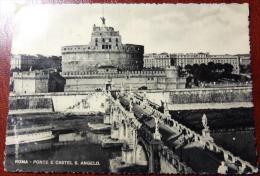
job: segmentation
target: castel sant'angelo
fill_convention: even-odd
[[[132,44],[122,44],[119,31],[115,31],[113,27],[106,26],[105,19],[106,18],[102,17],[102,26],[97,26],[94,24],[89,45],[74,45],[62,47],[62,75],[66,80],[65,91],[84,91],[93,90],[101,88],[104,88],[105,84],[110,85],[112,89],[119,89],[123,86],[128,90],[130,83],[133,90],[142,88],[168,90],[179,88],[184,88],[185,84],[185,81],[178,78],[176,68],[172,66],[163,70],[143,70],[143,62],[144,46]]]

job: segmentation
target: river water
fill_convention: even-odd
[[[91,123],[103,123],[103,116],[71,116],[61,119],[55,117],[59,115],[51,114],[35,114],[30,116],[26,115],[13,116],[9,117],[8,129],[13,129],[12,118],[20,118],[23,123],[20,125],[31,127],[46,125],[50,125],[61,127],[72,126],[77,128],[76,132],[71,131],[66,133],[61,138],[62,133],[52,141],[52,147],[48,149],[25,153],[20,153],[17,155],[6,155],[5,162],[5,169],[12,172],[78,172],[82,173],[91,172],[96,172],[100,173],[105,172],[110,172],[110,160],[121,156],[121,147],[106,148],[102,148],[101,143],[101,138],[110,135],[110,131],[96,132],[91,131],[88,127],[80,129],[79,125]],[[147,172],[147,167],[131,166],[118,171],[121,172]],[[68,141],[71,142],[64,142],[64,139]]]
[[[73,142],[69,144],[63,145],[56,145],[60,143],[53,145],[51,149],[20,154],[19,153],[18,158],[15,158],[15,155],[8,155],[6,159],[6,169],[10,171],[41,172],[109,172],[109,160],[121,155],[121,148],[114,148],[106,149],[102,148],[100,144],[97,143],[98,139],[104,134],[96,134],[89,132],[83,141],[79,142]]]

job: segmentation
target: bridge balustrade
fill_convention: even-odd
[[[193,173],[192,169],[190,168],[185,164],[181,162],[179,157],[175,155],[173,151],[168,148],[168,147],[164,145],[160,148],[159,152],[161,156],[161,157],[165,158],[168,162],[174,166],[175,169],[176,167],[177,173]]]
[[[156,117],[161,119],[159,123],[163,123],[171,128],[177,128],[180,134],[181,133],[185,131],[186,134],[193,140],[200,143],[203,146],[207,149],[214,152],[221,154],[222,152],[223,156],[223,159],[228,163],[233,163],[237,162],[240,163],[239,171],[242,173],[243,172],[247,169],[247,170],[251,170],[253,172],[257,172],[257,169],[248,162],[242,160],[238,157],[236,157],[231,153],[218,146],[213,142],[207,140],[200,135],[183,125],[179,123],[167,115],[160,112],[155,108],[153,108],[139,96],[134,96],[132,101],[139,103],[141,107],[152,113]],[[148,134],[146,133],[150,130],[145,130],[142,128],[144,130],[139,131],[139,133],[143,138],[148,143],[153,139],[152,134]],[[122,106],[118,106],[121,111],[124,112],[124,118],[128,118],[129,112]],[[185,167],[182,166],[184,165],[178,164],[180,170],[185,170]],[[162,152],[163,156],[166,153]],[[168,160],[171,158],[167,158]]]
[[[215,144],[214,142],[208,141],[200,135],[183,125],[172,119],[169,120],[169,117],[164,114],[160,112],[156,109],[151,107],[149,104],[145,103],[140,100],[140,94],[138,98],[142,105],[142,107],[146,107],[146,109],[153,109],[154,113],[154,115],[156,115],[161,119],[163,119],[159,121],[170,127],[178,128],[177,129],[180,133],[184,130],[194,138],[194,141],[196,141],[200,143],[203,146],[207,148],[211,151],[218,153],[220,153],[220,152],[224,154],[224,158],[225,162],[234,163],[237,161],[239,161],[243,165],[242,169],[247,167],[249,169],[253,172],[257,172],[259,170],[249,163],[250,162],[244,161],[238,157],[236,157],[230,152]],[[248,89],[248,87],[247,87],[245,91],[249,90]],[[173,124],[172,126],[170,122],[174,123]]]

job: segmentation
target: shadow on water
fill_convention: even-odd
[[[93,140],[93,138],[97,137],[97,134],[93,134],[92,139],[85,138],[85,140],[80,142],[72,142],[65,145],[53,145],[51,149],[38,151],[27,153],[19,154],[17,159],[14,155],[7,155],[5,165],[7,170],[11,171],[40,172],[109,172],[109,159],[114,158],[121,155],[121,150],[117,148],[113,148],[107,149],[102,148],[100,144],[97,144],[97,140]],[[15,163],[17,160],[25,162],[26,163]],[[90,133],[87,135],[91,137]]]

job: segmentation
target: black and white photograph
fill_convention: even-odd
[[[17,1],[13,7],[14,13],[12,27],[12,44],[10,65],[9,110],[6,131],[5,156],[4,166],[7,172],[104,173],[147,173],[182,174],[248,174],[258,173],[253,100],[249,29],[249,18],[250,14],[248,4],[224,4],[76,4],[35,4]]]

